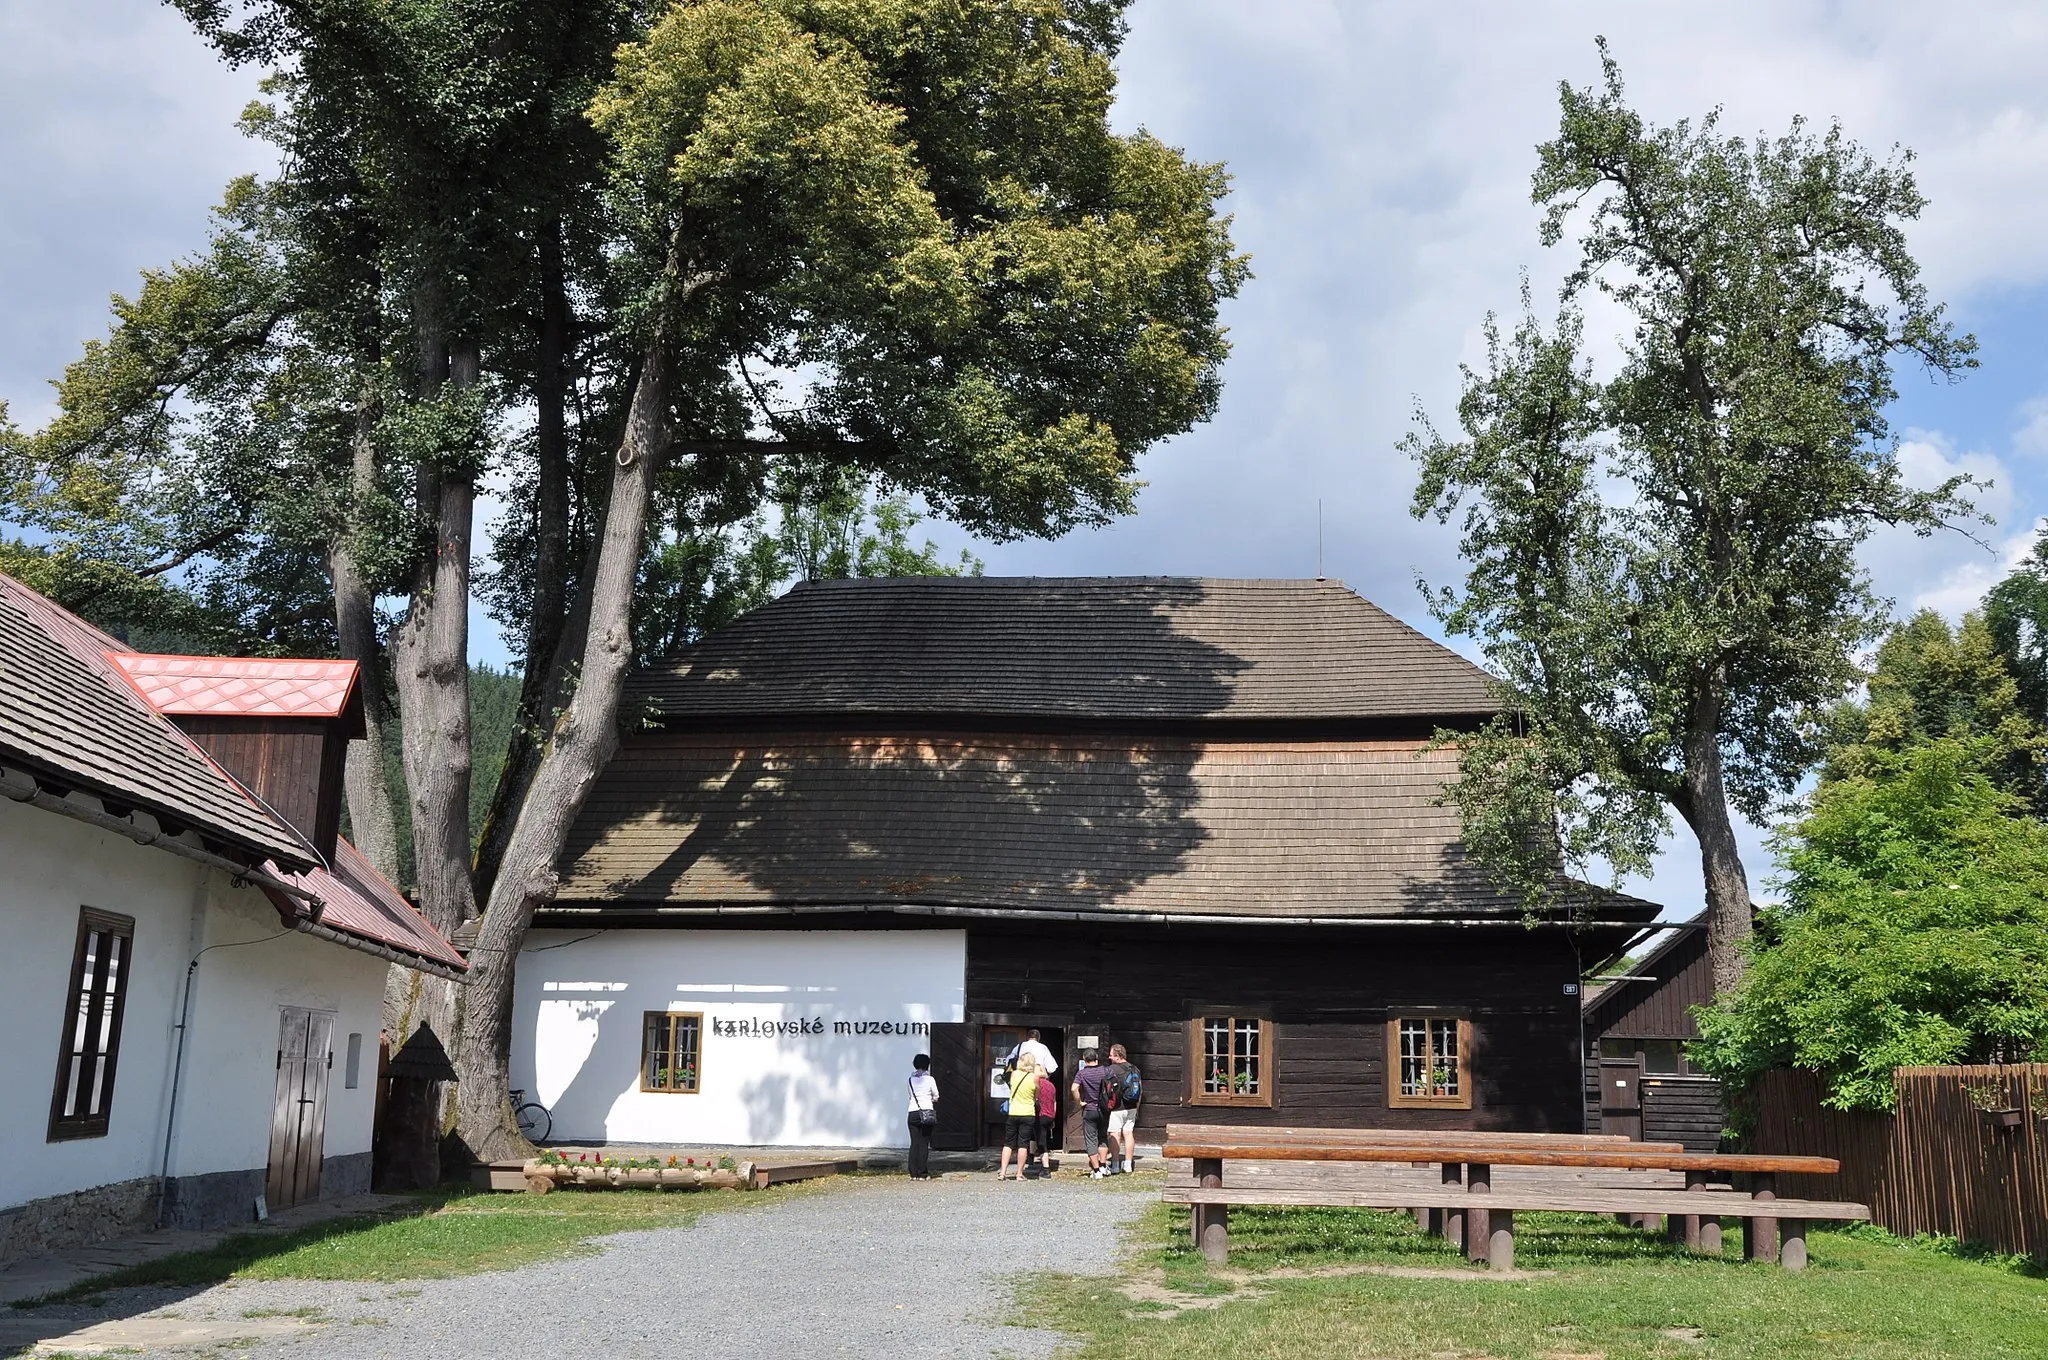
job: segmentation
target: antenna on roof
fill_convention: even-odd
[[[1317,533],[1316,580],[1322,583],[1325,579],[1323,562],[1324,548],[1322,505],[1322,500],[1318,497],[1317,506]]]

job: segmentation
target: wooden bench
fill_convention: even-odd
[[[1166,1201],[1192,1205],[1196,1242],[1212,1262],[1228,1259],[1227,1207],[1234,1203],[1384,1207],[1385,1190],[1224,1186],[1224,1162],[1439,1164],[1439,1186],[1404,1184],[1402,1199],[1426,1211],[1440,1211],[1443,1235],[1465,1247],[1469,1258],[1510,1269],[1513,1258],[1513,1212],[1521,1209],[1666,1216],[1670,1236],[1701,1252],[1720,1254],[1720,1218],[1743,1220],[1745,1255],[1802,1270],[1808,1261],[1805,1239],[1807,1221],[1868,1219],[1867,1206],[1838,1202],[1776,1199],[1777,1174],[1834,1174],[1840,1167],[1834,1159],[1652,1151],[1641,1144],[1580,1146],[1502,1141],[1500,1136],[1431,1135],[1415,1139],[1366,1141],[1347,1130],[1345,1139],[1317,1143],[1303,1136],[1261,1142],[1262,1131],[1232,1130],[1222,1139],[1211,1129],[1209,1140],[1168,1142],[1166,1157],[1191,1159],[1195,1184],[1168,1187]],[[1531,1185],[1494,1190],[1491,1170],[1496,1165],[1684,1172],[1687,1188]],[[1749,1178],[1749,1193],[1713,1187],[1708,1178],[1713,1173],[1742,1173]]]

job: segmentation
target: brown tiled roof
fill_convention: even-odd
[[[804,584],[632,681],[631,694],[649,703],[652,717],[866,714],[1162,720],[1228,719],[1448,718],[1493,713],[1500,705],[1483,670],[1406,625],[1336,581],[1173,578],[931,578],[825,581]]]
[[[0,574],[0,758],[20,763],[70,789],[91,793],[294,868],[310,868],[314,859],[302,840],[256,805],[174,725],[151,708],[107,657],[124,646],[10,577]]]
[[[340,837],[332,869],[317,868],[301,875],[281,871],[279,875],[316,895],[324,904],[318,923],[333,930],[390,947],[395,950],[458,971],[466,969],[466,961],[370,863],[350,842]],[[266,889],[282,913],[289,915],[295,910],[281,895]]]
[[[631,736],[600,778],[571,837],[561,901],[687,905],[924,903],[974,907],[1254,916],[1512,915],[1521,910],[1463,859],[1457,811],[1432,801],[1457,759],[1450,750],[1423,754],[1418,742],[1216,742],[934,734],[929,736],[671,731]]]

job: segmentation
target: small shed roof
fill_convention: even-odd
[[[1501,707],[1492,682],[1481,668],[1388,614],[1337,581],[1128,578],[910,577],[808,582],[632,679],[629,693],[647,705],[651,722],[738,716],[907,715],[1162,721],[1214,720],[1451,719],[1490,715]]]
[[[1603,1037],[1695,1039],[1700,1035],[1690,1008],[1713,1001],[1713,979],[1702,912],[1670,932],[1664,940],[1626,968],[1631,980],[1615,981],[1584,997],[1584,1032],[1590,1041]]]
[[[467,968],[465,959],[346,838],[338,838],[332,869],[318,868],[302,874],[279,874],[320,898],[324,905],[318,922],[324,927],[368,940],[457,973]],[[294,910],[281,894],[265,889],[281,912],[289,916]]]
[[[116,652],[110,658],[159,712],[183,716],[234,716],[333,719],[353,716],[360,727],[357,664],[352,660],[204,657]]]

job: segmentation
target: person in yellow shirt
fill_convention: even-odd
[[[1038,1087],[1042,1069],[1034,1056],[1026,1053],[1020,1055],[1008,1075],[1008,1091],[1006,1131],[998,1171],[998,1181],[1004,1179],[1014,1151],[1017,1166],[1016,1179],[1021,1182],[1030,1157],[1033,1138],[1038,1128]]]

